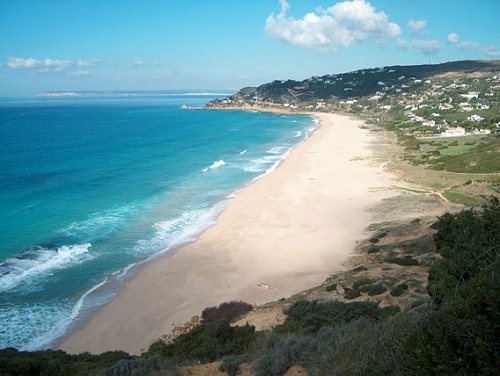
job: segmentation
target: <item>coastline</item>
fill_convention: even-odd
[[[147,349],[150,344],[207,307],[231,300],[241,300],[251,303],[262,304],[292,295],[321,283],[333,273],[344,269],[342,263],[349,258],[356,242],[362,239],[372,218],[366,209],[388,196],[388,191],[380,189],[390,186],[390,175],[382,171],[382,166],[373,162],[369,145],[371,138],[368,130],[360,127],[365,122],[334,114],[314,114],[320,121],[320,125],[305,141],[294,148],[275,170],[252,183],[240,191],[218,218],[218,224],[204,232],[196,242],[184,246],[173,256],[161,259],[145,267],[126,283],[117,298],[100,309],[83,329],[71,334],[60,347],[70,353],[90,352],[99,353],[110,350],[123,350],[136,355]]]

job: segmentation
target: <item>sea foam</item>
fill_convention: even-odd
[[[222,166],[226,164],[224,160],[222,159],[218,161],[215,161],[212,165],[202,170],[205,172],[206,172],[210,169],[215,169]]]
[[[31,283],[34,279],[50,272],[56,269],[60,269],[89,260],[92,256],[88,254],[91,244],[87,244],[63,246],[59,247],[48,247],[37,246],[24,251],[16,257],[9,258],[0,262],[0,292],[9,290],[24,282]]]
[[[177,246],[191,242],[196,240],[197,236],[204,231],[216,224],[216,218],[224,209],[227,205],[227,200],[222,200],[211,207],[200,209],[187,210],[177,217],[155,223],[153,226],[155,230],[155,235],[149,239],[139,241],[135,249],[139,253],[143,250],[148,250],[156,248],[160,248],[167,251]]]
[[[131,213],[135,212],[139,209],[134,205],[130,204],[91,214],[88,218],[82,221],[75,221],[71,223],[66,227],[59,230],[62,235],[67,236],[81,238],[94,238],[106,236],[114,232],[123,225]]]

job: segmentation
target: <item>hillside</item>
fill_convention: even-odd
[[[230,97],[219,100],[214,100],[207,104],[206,108],[247,108],[256,107],[302,111],[322,110],[327,111],[343,106],[356,112],[369,112],[388,103],[398,103],[404,106],[408,103],[418,104],[422,107],[438,107],[444,97],[451,97],[453,102],[464,102],[460,95],[466,95],[470,92],[477,92],[483,103],[491,107],[498,106],[500,91],[500,59],[491,61],[463,61],[432,65],[398,66],[359,70],[354,72],[312,77],[302,81],[287,80],[283,81],[275,81],[256,87],[246,87]],[[431,98],[435,98],[433,105]],[[497,117],[496,122],[500,121]]]
[[[462,61],[433,65],[397,66],[360,70],[352,72],[311,78],[301,81],[275,81],[256,87],[248,87],[225,99],[211,101],[206,107],[212,109],[232,109],[299,113],[330,112],[351,114],[392,132],[397,136],[398,142],[403,147],[396,162],[391,166],[394,172],[406,175],[411,168],[411,178],[413,183],[436,189],[449,200],[466,205],[478,205],[481,196],[499,193],[500,180],[500,60],[486,61]]]

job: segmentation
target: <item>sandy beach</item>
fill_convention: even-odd
[[[320,284],[331,274],[343,269],[342,263],[349,257],[356,243],[366,235],[365,228],[374,220],[366,210],[391,193],[383,189],[390,186],[392,177],[371,158],[370,144],[373,134],[360,121],[333,114],[318,114],[321,126],[304,142],[292,150],[276,170],[240,190],[217,220],[218,224],[203,233],[199,240],[182,248],[172,257],[162,259],[146,267],[130,280],[120,292],[117,298],[102,308],[83,329],[71,335],[60,347],[71,354],[86,351],[97,354],[109,350],[123,350],[133,354],[138,354],[163,335],[170,333],[174,325],[181,325],[208,306],[214,306],[226,301],[237,300],[260,304],[280,299]]]

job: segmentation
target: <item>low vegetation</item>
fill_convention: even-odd
[[[500,333],[500,268],[500,202],[493,197],[481,210],[465,210],[455,214],[445,214],[436,222],[434,240],[440,257],[430,268],[427,288],[431,298],[413,302],[411,309],[401,312],[396,306],[381,307],[378,303],[366,301],[343,302],[335,301],[326,302],[299,300],[287,308],[287,320],[270,331],[256,332],[253,326],[232,327],[229,321],[250,307],[240,302],[231,302],[204,310],[203,324],[180,336],[170,345],[158,340],[141,357],[134,357],[122,352],[110,352],[95,356],[90,354],[70,355],[60,351],[19,352],[13,349],[0,350],[0,375],[99,375],[103,376],[126,375],[177,375],[176,366],[201,362],[222,361],[221,369],[234,376],[242,363],[251,363],[254,375],[283,375],[290,366],[301,363],[310,375],[496,375],[500,366],[498,333]],[[356,288],[349,291],[380,293],[386,290],[385,285],[367,277],[358,277],[353,283]],[[389,294],[396,296],[407,293],[412,282],[408,282],[393,286]]]
[[[227,320],[232,321],[236,319],[246,313],[252,310],[252,305],[244,302],[238,301],[234,301],[230,302],[225,302],[221,304],[217,307],[208,307],[203,310],[202,315],[202,323],[208,323],[223,319]]]

